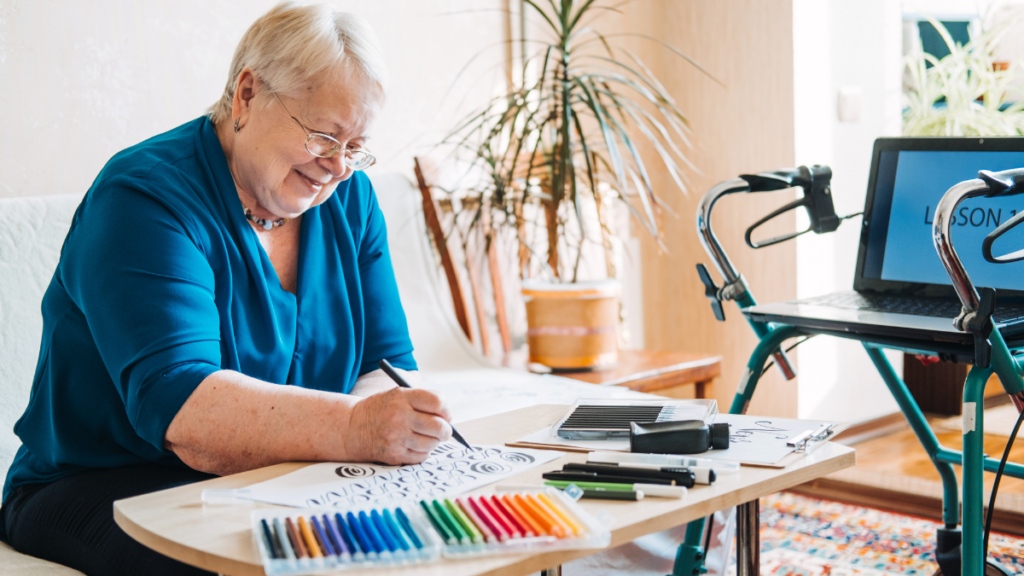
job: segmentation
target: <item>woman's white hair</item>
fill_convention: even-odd
[[[341,12],[331,5],[287,1],[279,4],[252,24],[240,41],[233,58],[229,75],[223,95],[206,113],[214,123],[231,117],[233,100],[238,76],[246,66],[273,92],[295,97],[304,88],[315,85],[320,78],[340,71],[346,64],[364,80],[377,85],[379,96],[383,97],[386,87],[386,70],[375,33],[365,19],[353,14]]]

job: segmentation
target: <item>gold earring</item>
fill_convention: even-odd
[[[239,124],[239,120],[241,119],[236,119],[234,123],[234,132],[237,133],[240,131]]]

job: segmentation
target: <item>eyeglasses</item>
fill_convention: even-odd
[[[352,149],[345,149],[340,142],[328,135],[321,133],[309,132],[290,112],[275,92],[275,97],[292,119],[297,123],[307,136],[305,143],[305,147],[310,154],[322,158],[331,158],[339,152],[344,151],[344,163],[348,168],[358,171],[364,170],[375,164],[376,158],[367,150],[362,148]]]

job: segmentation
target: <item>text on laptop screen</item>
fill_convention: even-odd
[[[1024,167],[1024,152],[988,151],[911,151],[882,150],[879,163],[864,272],[866,278],[919,283],[950,285],[950,280],[935,251],[932,239],[932,225],[937,204],[948,188],[962,181],[976,178],[980,169],[996,171]],[[1007,264],[993,264],[986,261],[981,253],[984,236],[1024,208],[1024,195],[996,199],[976,198],[962,202],[955,212],[951,228],[952,242],[974,284],[999,289],[1024,290],[1024,261]],[[992,251],[998,256],[1024,248],[1024,223],[996,242]]]

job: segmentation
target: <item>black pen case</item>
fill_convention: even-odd
[[[684,421],[644,423],[631,422],[630,437],[630,451],[638,453],[671,454],[699,454],[711,449],[727,449],[729,445],[729,425],[725,423],[706,424],[700,420],[686,420]]]

